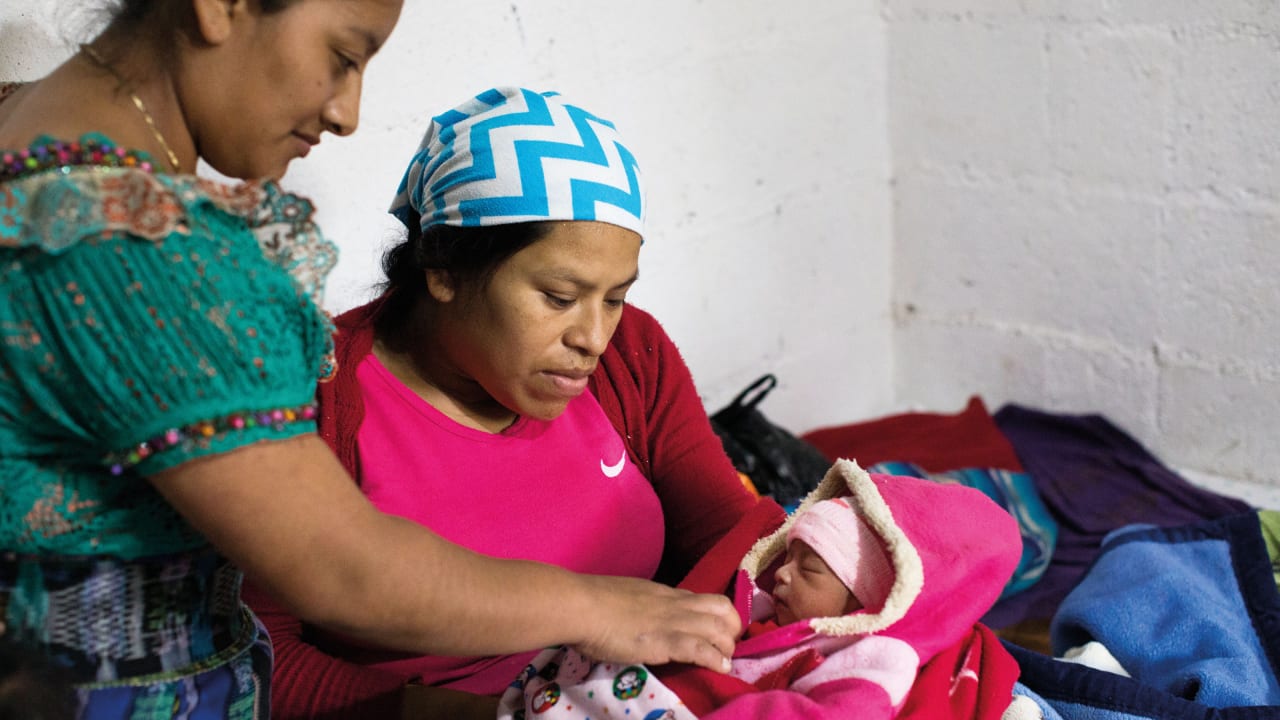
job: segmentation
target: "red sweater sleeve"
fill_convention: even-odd
[[[662,505],[666,523],[665,550],[657,579],[673,583],[683,577],[698,560],[756,504],[756,498],[745,488],[712,428],[688,368],[675,345],[657,321],[647,313],[628,304],[612,340],[592,380],[592,388],[605,412],[624,433],[633,459],[652,483]]]

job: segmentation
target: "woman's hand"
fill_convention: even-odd
[[[583,628],[587,633],[587,639],[575,645],[576,649],[593,659],[623,663],[664,664],[670,662],[690,663],[721,672],[727,672],[741,624],[738,614],[728,599],[721,595],[698,594],[639,579],[583,575],[579,577],[587,591]]]

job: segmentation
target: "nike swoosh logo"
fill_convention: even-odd
[[[621,473],[626,461],[625,449],[617,463],[611,466],[606,464],[603,458],[600,462],[600,468],[603,474],[609,478],[615,478]]]

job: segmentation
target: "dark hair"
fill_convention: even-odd
[[[109,66],[115,67],[126,52],[142,44],[152,57],[153,69],[159,71],[174,66],[183,37],[189,39],[196,37],[196,19],[191,2],[172,0],[114,0],[98,7],[97,13],[106,26],[91,42]],[[270,14],[281,11],[301,0],[254,0],[260,13]]]
[[[157,11],[162,13],[174,11],[178,6],[185,5],[189,7],[189,3],[177,3],[172,0],[117,0],[113,5],[114,9],[109,12],[113,23],[123,27],[132,27],[147,18],[152,11]],[[267,15],[280,11],[298,0],[257,0],[260,11]],[[175,14],[167,17],[176,17]]]
[[[151,38],[163,64],[172,59],[178,35],[193,32],[195,20],[191,3],[172,0],[116,0],[105,7],[106,25],[105,33],[122,39],[128,44],[133,44],[133,38],[144,37]],[[266,15],[281,11],[300,0],[255,0],[259,11]],[[104,51],[111,63],[115,61],[110,52]]]
[[[447,272],[455,284],[483,286],[504,261],[541,238],[550,230],[547,222],[528,222],[482,227],[460,227],[436,225],[423,232],[418,229],[417,217],[413,217],[405,240],[384,253],[382,265],[386,279],[380,288],[383,294],[389,295],[378,317],[376,331],[380,336],[400,326],[426,290],[424,274],[426,270],[441,270]]]
[[[38,650],[21,646],[0,640],[0,720],[72,720],[76,715],[79,702],[73,687],[63,672],[43,657]]]

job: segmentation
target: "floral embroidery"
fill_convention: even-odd
[[[100,134],[88,133],[72,144],[42,136],[25,151],[2,153],[13,161],[39,157],[39,162],[0,166],[9,177],[0,180],[0,247],[34,247],[54,255],[91,239],[121,233],[140,241],[159,242],[176,234],[190,234],[198,206],[208,206],[240,220],[257,241],[263,256],[288,273],[298,293],[298,301],[322,320],[324,356],[317,370],[320,382],[330,380],[336,372],[332,319],[320,306],[326,277],[337,261],[336,246],[322,236],[314,221],[314,205],[307,199],[284,191],[273,181],[227,183],[189,175],[157,174],[134,163],[121,165],[130,154]],[[105,463],[120,471],[151,454],[176,446],[163,437],[111,454]],[[184,441],[198,437],[213,424],[203,423],[176,431]],[[233,420],[225,417],[226,427],[219,426],[218,432],[236,428]],[[295,412],[314,418],[314,408]],[[25,211],[38,205],[40,212]]]
[[[71,163],[19,172],[14,179],[0,183],[0,246],[37,247],[56,254],[85,238],[120,231],[154,242],[175,233],[188,233],[189,208],[204,202],[243,220],[259,242],[264,254],[290,273],[301,292],[320,305],[325,278],[337,261],[336,246],[322,236],[314,221],[314,207],[309,200],[282,190],[275,181],[254,181],[230,184],[190,175],[153,174],[136,167],[120,167],[117,162],[94,161],[77,155]],[[114,147],[106,137],[92,132],[82,137],[78,144]],[[19,216],[18,209],[30,203],[39,203],[43,212]],[[39,138],[31,148],[54,142],[49,138]]]

